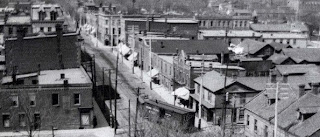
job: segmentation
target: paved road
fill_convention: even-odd
[[[145,89],[140,90],[142,94],[146,94],[152,97],[152,98],[164,101],[158,94],[151,90],[149,88],[146,84],[142,82],[140,78],[132,74],[132,70],[122,63],[119,63],[118,82],[118,92],[120,95],[120,99],[117,100],[117,119],[119,124],[119,128],[124,129],[128,129],[128,121],[129,117],[128,108],[128,101],[130,98],[131,106],[131,123],[133,123],[135,114],[136,94],[136,88],[140,87]],[[101,49],[94,46],[89,37],[84,34],[83,36],[84,40],[84,46],[87,53],[95,55],[97,75],[97,84],[102,83],[102,73],[101,68],[103,67],[107,69],[115,69],[116,67],[116,56],[112,53],[110,49]],[[113,70],[112,77],[111,76],[113,82],[115,79],[115,70]],[[108,75],[106,70],[105,77],[106,81]],[[112,86],[114,87],[114,81]]]

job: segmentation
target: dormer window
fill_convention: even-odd
[[[299,113],[299,118],[297,119],[304,121],[308,119],[318,112],[319,108],[320,107],[302,107],[298,109]]]
[[[53,20],[57,20],[57,12],[53,11],[51,12],[50,13],[50,19]]]
[[[271,99],[268,99],[268,104],[270,105],[274,104],[276,100],[275,99],[275,98]]]
[[[39,20],[41,21],[45,20],[46,14],[44,11],[39,11],[38,15],[39,13]]]

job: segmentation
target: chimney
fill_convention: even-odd
[[[288,83],[288,74],[284,73],[286,74],[283,74],[283,78],[282,82],[284,83]]]
[[[56,24],[55,27],[56,27],[56,31],[57,37],[60,37],[61,38],[63,34],[63,29],[61,24]]]
[[[24,38],[26,34],[26,30],[28,30],[24,27],[18,27],[17,32],[17,39],[19,40],[23,40],[23,38]]]
[[[64,87],[67,87],[68,85],[68,80],[64,80],[63,83]]]
[[[63,73],[60,74],[60,79],[65,79],[65,74]]]
[[[99,6],[99,12],[102,13],[103,13],[102,5],[104,4],[100,3]]]
[[[312,86],[312,93],[316,94],[317,96],[318,92],[319,84],[317,83],[313,83],[311,84]]]
[[[302,97],[305,93],[305,84],[299,84],[299,97]]]
[[[277,83],[277,75],[275,74],[271,74],[271,83]]]

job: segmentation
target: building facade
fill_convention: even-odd
[[[92,86],[90,78],[83,68],[72,68],[74,69],[54,70],[44,70],[34,73],[30,73],[22,75],[11,76],[7,76],[2,79],[2,83],[0,95],[1,95],[1,107],[0,112],[3,116],[0,116],[1,121],[0,127],[0,131],[26,131],[29,129],[34,130],[50,130],[54,127],[60,129],[68,129],[91,128],[93,127],[93,109]]]
[[[58,24],[63,25],[64,23],[64,13],[61,8],[60,5],[54,4],[35,4],[37,5],[32,5],[31,10],[32,27],[32,31],[33,33],[44,32],[55,32],[56,30],[55,26]],[[64,30],[67,30],[67,26],[65,24],[64,26]]]

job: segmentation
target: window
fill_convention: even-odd
[[[296,39],[293,39],[293,44],[296,44]]]
[[[112,34],[115,34],[115,28],[112,28]]]
[[[34,114],[34,129],[39,129],[40,127],[40,121],[41,123],[40,118],[40,114],[38,113],[36,114]]]
[[[208,93],[208,101],[211,102],[212,100],[212,95],[209,91]]]
[[[56,20],[57,18],[57,12],[52,11],[51,13],[50,11],[50,19],[52,20]]]
[[[80,94],[79,93],[75,93],[74,96],[74,105],[80,105]]]
[[[44,27],[40,27],[40,31],[43,32],[44,32]]]
[[[108,25],[108,20],[105,20],[105,24]]]
[[[254,130],[256,133],[258,129],[257,126],[257,121],[258,120],[254,119]]]
[[[203,21],[203,26],[206,26],[206,21]]]
[[[121,35],[121,28],[118,28],[118,34]]]
[[[268,100],[269,104],[270,105],[271,105],[275,103],[275,99],[270,99]]]
[[[240,109],[239,112],[239,121],[244,121],[244,109]]]
[[[34,85],[38,84],[38,80],[32,80],[32,84]]]
[[[10,115],[5,114],[4,116],[3,114],[3,127],[10,127]]]
[[[45,19],[46,13],[42,11],[41,11],[37,14],[39,14],[39,20],[42,21]]]
[[[25,115],[26,114],[19,114],[19,124],[21,127],[25,127],[26,126]]]
[[[107,27],[105,30],[105,34],[109,34],[109,29]]]
[[[213,21],[211,21],[210,26],[213,26]]]
[[[51,32],[52,31],[52,27],[48,27],[48,32]]]
[[[200,94],[200,85],[197,85],[197,93]]]
[[[59,105],[59,94],[55,93],[53,94],[52,95],[52,105],[57,105],[55,106]]]
[[[251,125],[250,124],[250,117],[251,116],[247,115],[247,126]]]
[[[268,127],[269,126],[265,125],[264,132],[264,137],[268,137]]]
[[[30,106],[35,106],[36,104],[36,95],[34,94],[29,94]]]
[[[10,36],[11,35],[13,34],[13,27],[9,27],[9,28],[8,32]]]
[[[12,107],[18,107],[19,105],[18,96],[16,95],[12,95],[14,96],[11,96],[12,103]]]
[[[246,95],[244,94],[240,94],[240,104],[245,104],[246,102]]]

